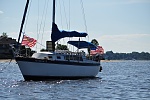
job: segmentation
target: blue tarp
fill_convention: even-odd
[[[79,49],[85,48],[89,48],[93,50],[94,50],[98,47],[90,42],[84,41],[69,41],[66,43],[68,43],[78,48]]]
[[[66,31],[60,31],[55,23],[53,23],[52,28],[51,40],[54,42],[55,42],[60,39],[66,37],[85,37],[89,34],[85,33],[81,33],[76,31],[68,31],[70,32]]]

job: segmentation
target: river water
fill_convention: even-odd
[[[9,64],[9,61],[0,61],[0,100],[150,100],[150,61],[108,61],[102,62],[103,70],[98,74],[97,78],[91,79],[67,80],[63,80],[43,81],[24,81],[24,80],[18,67],[18,66],[15,61],[14,61]]]

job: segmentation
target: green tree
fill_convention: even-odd
[[[8,37],[7,33],[5,32],[3,32],[2,35],[4,37]]]
[[[67,46],[65,45],[57,44],[56,50],[68,50]]]
[[[92,43],[97,46],[99,45],[98,41],[96,39],[92,39],[91,43]]]

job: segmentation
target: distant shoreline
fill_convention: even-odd
[[[0,59],[0,62],[10,62],[12,60],[10,59]],[[13,63],[15,60],[16,59],[12,59]]]
[[[124,61],[150,61],[150,60],[101,60],[101,62],[111,62]]]

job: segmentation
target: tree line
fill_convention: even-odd
[[[140,52],[142,53],[137,52],[127,53],[113,53],[113,51],[108,51],[104,54],[104,58],[108,60],[150,60],[150,53],[146,52]]]
[[[113,53],[113,51],[108,51],[103,55],[103,59],[110,60],[150,60],[150,53],[146,52],[140,52],[142,53],[137,52],[127,53]],[[8,43],[5,47],[1,47],[0,49],[9,49],[10,51],[8,54],[0,53],[0,59],[4,58],[8,59],[6,58],[13,58],[13,54],[10,47],[9,48],[9,44]],[[37,51],[33,51],[29,48],[25,48],[25,46],[21,46],[21,52],[19,52],[23,55],[27,55],[30,56],[35,52]],[[56,50],[68,50],[68,47],[66,45],[58,44],[57,43]],[[91,43],[95,44],[97,46],[99,45],[98,41],[96,39],[92,39]],[[8,36],[6,32],[3,32],[1,36],[6,37]],[[41,49],[41,51],[48,51],[45,49]],[[88,52],[90,56],[90,49],[88,49]]]

